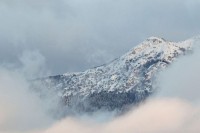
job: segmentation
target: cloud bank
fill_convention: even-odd
[[[13,64],[0,64],[0,133],[4,133],[8,131],[18,132],[24,132],[30,130],[47,127],[49,125],[54,121],[48,114],[48,110],[54,105],[47,102],[44,103],[31,89],[29,81],[41,75],[41,74],[45,74],[46,69],[43,71],[45,59],[40,53],[37,52],[25,51],[19,59],[21,63],[20,67]]]
[[[199,132],[200,130],[199,126],[200,120],[199,114],[200,112],[200,108],[193,105],[183,100],[170,98],[166,99],[154,99],[149,101],[143,105],[139,108],[130,112],[130,114],[125,115],[110,122],[101,124],[97,124],[86,122],[81,122],[75,119],[68,118],[56,124],[50,128],[44,131],[37,133],[53,133],[57,132],[62,133],[68,132],[75,133],[91,133],[95,132],[100,133],[131,133],[135,132],[140,133],[175,133],[179,132],[184,133]]]

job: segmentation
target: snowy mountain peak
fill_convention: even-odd
[[[149,38],[145,40],[147,41],[155,44],[156,43],[161,43],[166,42],[166,40],[162,38],[151,36],[153,37],[149,37]]]
[[[87,70],[83,72],[67,73],[62,75],[54,76],[45,79],[41,82],[51,90],[55,90],[56,92],[64,102],[64,103],[68,109],[71,108],[81,111],[94,111],[100,109],[105,109],[109,110],[118,109],[122,109],[126,106],[131,104],[135,104],[143,100],[155,91],[153,87],[153,83],[156,77],[157,72],[171,64],[178,56],[183,55],[192,50],[192,46],[194,42],[194,39],[187,40],[182,42],[170,42],[158,37],[150,37],[128,52],[119,58],[105,65]]]

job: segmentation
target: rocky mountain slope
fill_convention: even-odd
[[[156,90],[152,87],[153,83],[156,77],[156,73],[164,68],[165,68],[175,60],[176,60],[178,56],[185,54],[191,51],[194,39],[187,40],[182,42],[173,42],[167,41],[161,38],[151,37],[132,49],[122,56],[107,64],[87,70],[83,72],[67,73],[42,79],[40,82],[48,90],[55,91],[54,95],[57,95],[68,110],[74,110],[80,112],[92,112],[98,110],[119,110],[123,109],[132,104],[137,104],[145,99]]]

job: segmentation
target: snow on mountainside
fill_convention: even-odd
[[[167,41],[161,38],[151,37],[146,40],[122,56],[116,59],[108,64],[104,65],[84,71],[85,72],[67,73],[62,75],[54,76],[49,77],[42,80],[42,84],[46,86],[50,90],[56,91],[56,95],[59,95],[63,102],[66,108],[81,112],[84,111],[95,111],[101,109],[111,110],[118,109],[120,110],[126,107],[126,106],[140,102],[150,95],[151,93],[155,91],[152,86],[156,76],[156,73],[160,70],[167,67],[170,64],[179,56],[191,51],[194,39],[187,40],[182,42],[173,42]]]

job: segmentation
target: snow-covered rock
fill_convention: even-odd
[[[82,112],[83,111],[95,111],[100,109],[113,110],[118,109],[120,110],[131,104],[135,104],[142,101],[152,93],[156,90],[152,87],[154,81],[156,77],[156,73],[164,68],[165,68],[180,56],[192,51],[192,46],[195,39],[191,39],[181,42],[171,42],[161,38],[155,37],[150,37],[135,47],[119,58],[118,58],[107,64],[97,67],[89,69],[83,72],[70,73],[66,73],[62,75],[54,76],[49,77],[42,80],[42,84],[46,86],[50,90],[54,90],[56,95],[57,95],[61,98],[63,103],[68,109],[72,108],[76,111]]]

